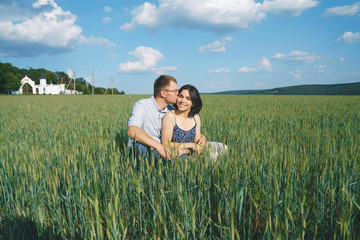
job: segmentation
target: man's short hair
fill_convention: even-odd
[[[177,83],[176,79],[174,77],[167,75],[161,75],[155,80],[154,87],[154,97],[157,97],[159,95],[160,91],[164,89],[165,87],[169,85],[171,81]]]

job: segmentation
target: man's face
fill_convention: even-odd
[[[171,81],[169,85],[163,89],[165,92],[165,101],[169,104],[175,104],[177,99],[178,91],[177,83],[173,81]]]

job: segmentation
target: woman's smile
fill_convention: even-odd
[[[188,90],[186,89],[179,93],[177,100],[177,106],[179,110],[186,111],[191,109],[192,103],[190,96],[190,94]]]

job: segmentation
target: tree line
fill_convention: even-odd
[[[52,72],[45,69],[44,68],[36,69],[31,68],[27,69],[20,69],[14,66],[9,63],[0,63],[0,94],[11,94],[11,91],[19,90],[21,86],[21,80],[26,75],[38,85],[40,82],[40,77],[43,72],[44,77],[45,76],[47,84],[64,84],[70,89],[74,88],[73,82],[65,72]],[[86,81],[83,77],[75,78],[75,86],[76,90],[85,94],[92,94],[92,85]],[[107,89],[100,87],[94,87],[94,94],[104,94],[107,90],[107,94],[125,94],[125,91],[119,91],[115,88],[111,89]]]

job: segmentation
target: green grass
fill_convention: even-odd
[[[338,96],[229,96],[203,95],[204,107],[200,114],[202,119],[202,131],[208,140],[226,143],[230,150],[221,161],[213,163],[207,155],[188,161],[175,160],[165,165],[161,164],[156,168],[150,163],[143,160],[138,170],[133,160],[125,154],[127,123],[132,106],[137,100],[146,96],[134,95],[119,96],[0,96],[2,105],[0,115],[0,239],[20,239],[31,236],[36,239],[102,239],[145,238],[242,239],[246,238],[283,239],[358,239],[360,231],[360,110],[360,97]]]

